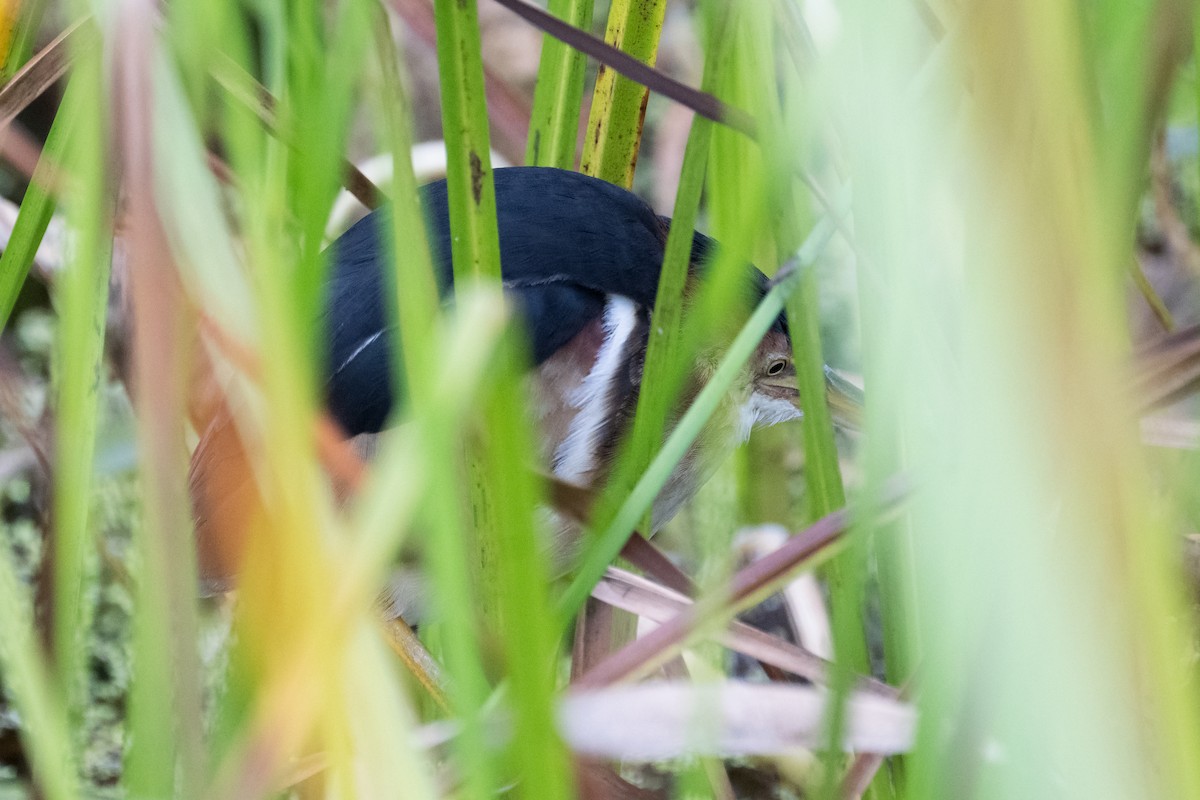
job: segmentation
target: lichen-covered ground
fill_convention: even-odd
[[[129,409],[121,388],[111,382],[103,388],[103,427],[96,459],[97,477],[92,521],[101,545],[87,564],[90,576],[86,600],[87,702],[82,719],[77,720],[78,748],[87,780],[100,792],[120,774],[122,754],[122,722],[130,679],[129,637],[132,600],[129,582],[134,568],[129,559],[131,533],[139,516]],[[20,577],[35,594],[45,547],[42,533],[53,512],[50,489],[42,457],[53,459],[52,434],[44,410],[53,367],[54,318],[40,309],[23,313],[15,322],[14,335],[5,339],[10,360],[5,380],[8,407],[0,415],[0,452],[25,457],[28,467],[0,475],[0,541],[11,555]],[[13,782],[25,768],[15,741],[16,714],[6,701],[0,708],[0,797],[21,796]]]

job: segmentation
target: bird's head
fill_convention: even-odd
[[[801,417],[801,411],[790,339],[785,331],[778,326],[769,331],[757,347],[747,366],[749,382],[748,389],[739,409],[739,435],[742,440],[746,439],[754,427],[771,425]]]
[[[758,426],[767,426],[799,418],[802,413],[791,341],[785,327],[777,325],[769,331],[760,343],[748,364],[749,380],[748,390],[739,410],[739,433],[742,439],[748,438],[751,428]],[[863,397],[861,387],[826,365],[824,369],[825,383],[825,398],[834,423],[841,429],[849,431],[862,431]]]

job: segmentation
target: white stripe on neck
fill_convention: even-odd
[[[637,328],[637,306],[631,299],[611,294],[606,301],[603,320],[604,340],[598,351],[593,366],[582,382],[567,398],[570,405],[579,410],[572,421],[567,435],[555,453],[555,472],[557,477],[569,481],[578,481],[596,468],[602,435],[613,411],[614,401],[620,399],[612,397],[611,386],[619,370],[623,368],[622,357],[630,337]]]

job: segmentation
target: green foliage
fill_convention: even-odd
[[[579,122],[584,86],[585,58],[582,54],[548,35],[544,35],[531,116],[530,131],[525,164],[532,166],[549,166],[572,170],[575,165]],[[548,11],[576,27],[586,30],[590,28],[593,9],[593,0],[551,0]]]
[[[51,170],[48,163],[60,161],[67,149],[66,112],[57,115],[48,136],[38,168],[22,202],[8,245],[0,256],[0,332],[4,329],[8,322],[19,293],[28,275],[55,208],[54,196],[41,182],[47,179]]]
[[[597,76],[581,164],[581,171],[627,188],[632,186],[642,132],[648,90],[611,70],[602,67]],[[610,7],[605,40],[645,63],[655,63],[666,6],[665,0],[615,0]]]
[[[58,800],[91,795],[91,782],[128,797],[413,796],[568,798],[576,795],[575,763],[557,727],[571,667],[563,636],[703,430],[730,409],[729,394],[763,335],[786,308],[804,418],[775,449],[805,464],[802,508],[778,465],[747,459],[712,496],[725,504],[695,526],[717,532],[687,552],[706,577],[695,611],[699,624],[638,663],[657,663],[683,650],[699,682],[726,677],[715,642],[740,606],[814,563],[790,562],[730,600],[725,545],[733,520],[761,510],[732,507],[733,480],[770,485],[772,508],[810,524],[852,503],[851,534],[816,545],[832,610],[834,653],[816,746],[828,753],[806,793],[820,797],[1200,796],[1192,627],[1174,574],[1179,530],[1195,523],[1194,460],[1147,456],[1125,378],[1133,344],[1124,308],[1146,162],[1169,101],[1195,115],[1195,75],[1177,69],[1200,30],[1185,3],[1010,4],[1001,8],[850,2],[822,29],[819,5],[777,1],[703,7],[704,90],[753,120],[753,137],[697,115],[687,141],[631,435],[593,508],[582,558],[559,583],[543,537],[547,487],[538,476],[522,334],[499,288],[499,248],[479,24],[473,0],[434,4],[457,293],[453,304],[440,302],[410,157],[414,108],[387,14],[372,0],[237,3],[175,0],[157,28],[149,4],[101,4],[100,48],[75,52],[67,92],[0,263],[0,330],[19,335],[7,320],[52,215],[62,206],[71,230],[70,257],[53,288],[52,514],[0,520],[0,676],[39,795]],[[391,255],[386,307],[396,336],[394,424],[366,471],[321,412],[325,232],[360,103],[371,107],[375,148],[394,158],[384,236]],[[197,654],[208,633],[198,606],[184,453],[216,420],[236,431],[245,487],[258,499],[238,533],[250,540],[220,656]],[[847,471],[826,398],[828,272],[818,269],[838,241],[855,259],[868,404],[860,461]],[[911,751],[850,792],[843,739],[858,723],[844,704],[880,664],[893,686],[906,686],[922,717]],[[545,40],[533,102],[528,162],[573,167],[586,62],[566,44]],[[629,187],[642,143],[646,89],[603,67],[595,83],[581,169]],[[129,439],[103,411],[115,379],[103,362],[114,234],[133,313],[136,393],[137,486],[113,467],[106,442]],[[401,669],[380,641],[378,612],[393,566],[426,568],[430,614]],[[617,0],[605,37],[647,64],[656,60],[666,2]],[[706,756],[659,764],[679,797],[727,792],[726,762]],[[34,551],[52,551],[50,647],[34,627]],[[45,3],[24,4],[4,74],[26,62]],[[698,286],[687,281],[693,227],[721,241]],[[750,261],[776,277],[756,309],[741,308],[738,286]],[[40,441],[14,419],[0,426],[2,455]],[[587,29],[589,0],[553,0],[550,12]],[[701,353],[709,370],[690,404],[679,399]],[[880,511],[894,506],[896,476],[904,476],[908,500],[894,516]],[[0,496],[34,493],[23,473]],[[147,296],[175,313],[155,321]]]
[[[439,0],[436,7],[438,30],[438,55],[443,91],[443,125],[447,148],[447,178],[452,231],[452,252],[455,275],[460,286],[465,286],[480,278],[498,279],[500,273],[499,242],[495,214],[495,191],[492,179],[487,117],[476,3],[472,1]]]
[[[78,87],[70,96],[64,125],[75,133],[70,151],[65,151],[68,168],[86,188],[70,212],[78,237],[68,269],[64,273],[56,303],[60,316],[57,415],[58,424],[54,554],[55,586],[54,654],[61,696],[77,700],[82,683],[82,599],[84,592],[84,560],[93,543],[88,518],[92,488],[92,464],[96,437],[99,390],[102,384],[104,331],[108,302],[111,238],[107,232],[113,201],[104,156],[105,142],[100,103],[101,69],[99,51],[91,47],[82,57],[74,78]],[[32,215],[46,212],[36,191],[30,198]],[[35,236],[29,242],[36,248]]]

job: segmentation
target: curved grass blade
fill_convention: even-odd
[[[62,112],[56,115],[48,135],[42,155],[22,202],[8,245],[0,256],[0,332],[4,329],[38,251],[56,206],[53,193],[46,184],[51,174],[56,172],[55,165],[62,163],[70,139],[67,109],[71,108],[74,101],[65,98]]]

